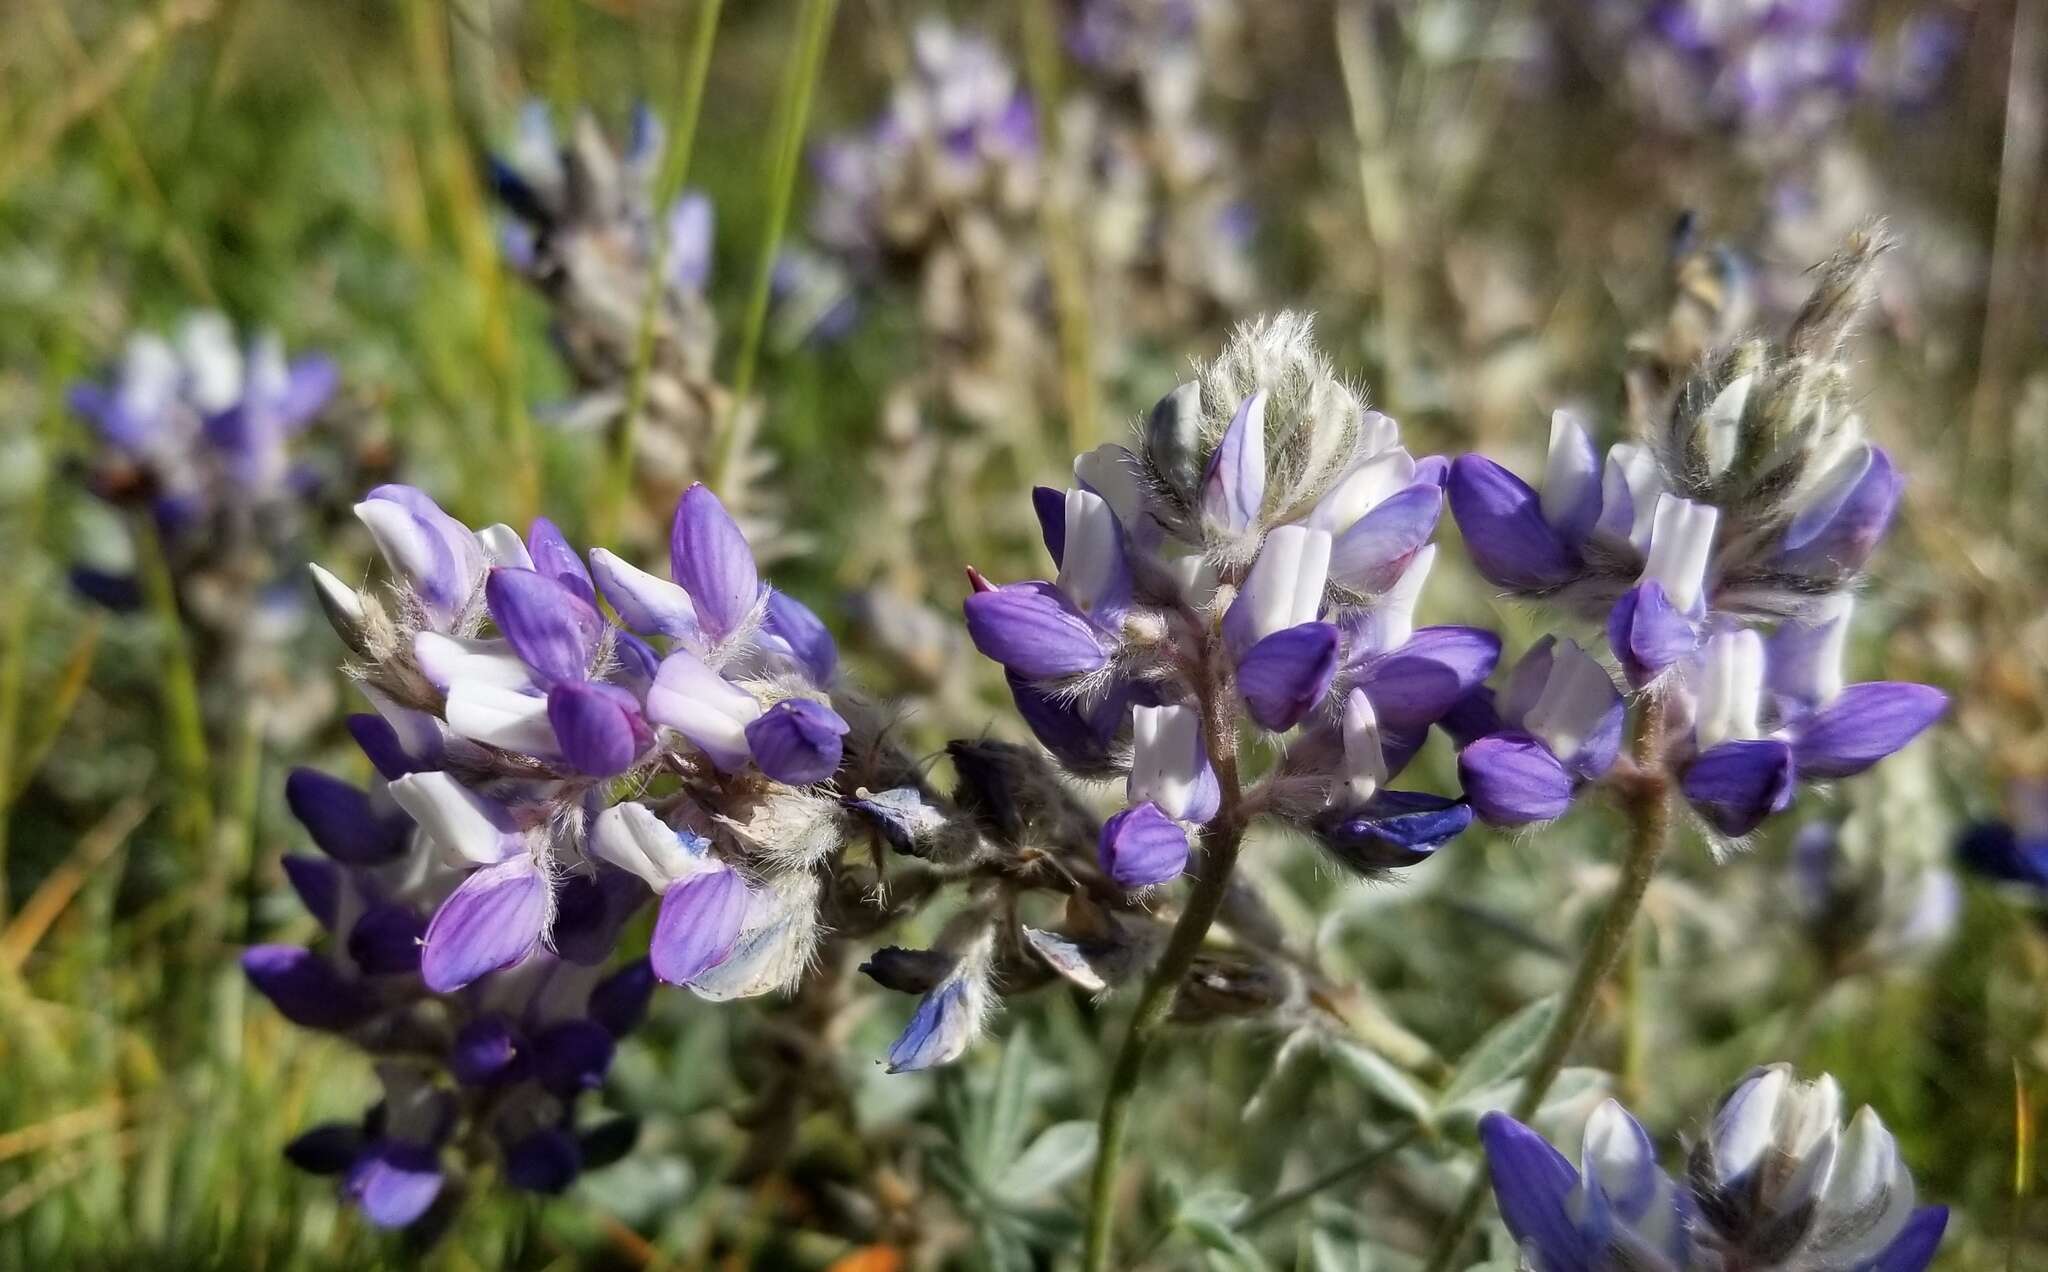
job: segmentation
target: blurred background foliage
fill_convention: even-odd
[[[377,458],[475,525],[548,512],[578,541],[601,521],[602,443],[543,421],[570,386],[547,336],[547,307],[505,266],[483,161],[533,96],[621,129],[635,103],[674,109],[705,0],[12,0],[0,9],[0,1159],[0,1265],[11,1267],[1046,1267],[1074,1238],[1075,1121],[1091,1117],[1115,1013],[1076,995],[1047,994],[998,1021],[995,1041],[945,1073],[889,1079],[873,1061],[902,1012],[871,1002],[811,1062],[836,1072],[845,1106],[796,1119],[772,1168],[744,1159],[769,1097],[751,1082],[763,1049],[802,1045],[768,1013],[665,996],[614,1072],[608,1101],[643,1117],[639,1150],[546,1205],[479,1188],[453,1233],[429,1249],[371,1231],[278,1155],[297,1128],[362,1107],[371,1079],[340,1045],[291,1028],[245,988],[232,953],[247,941],[308,934],[276,863],[300,838],[279,796],[284,769],[308,761],[360,776],[332,721],[284,741],[193,716],[174,688],[196,655],[164,613],[106,615],[66,586],[68,566],[121,540],[79,480],[92,444],[63,397],[137,329],[211,306],[338,359],[349,409],[376,421]],[[1688,126],[1652,111],[1602,5],[1540,0],[1195,4],[1218,23],[1203,65],[1205,110],[1255,211],[1256,302],[1318,310],[1322,339],[1421,453],[1480,449],[1531,472],[1551,406],[1571,403],[1614,434],[1643,338],[1685,305],[1755,304],[1745,322],[1779,323],[1801,272],[1856,223],[1882,216],[1900,241],[1862,361],[1869,425],[1908,472],[1907,510],[1869,589],[1862,672],[1939,683],[1958,698],[1953,724],[1835,802],[1864,858],[1939,871],[1963,822],[1998,812],[2007,784],[2048,774],[2048,301],[2043,182],[2044,13],[2026,0],[1848,6],[1882,32],[1936,8],[1956,37],[1937,87],[1912,103],[1855,101],[1821,128]],[[1437,1149],[1391,1139],[1470,1137],[1435,1104],[1475,1041],[1557,986],[1612,861],[1603,811],[1532,839],[1474,834],[1397,888],[1338,882],[1299,844],[1274,843],[1248,866],[1347,993],[1360,1041],[1332,1052],[1248,1028],[1169,1050],[1145,1090],[1135,1139],[1150,1191],[1132,1212],[1158,1266],[1404,1267],[1457,1189]],[[1765,1059],[1829,1069],[1894,1130],[1926,1196],[1958,1207],[1942,1267],[2039,1267],[2048,1261],[2048,1208],[2032,1198],[2048,1065],[2048,908],[1971,881],[1951,930],[1909,949],[1863,944],[1874,924],[1830,927],[1801,903],[1786,824],[1726,864],[1695,846],[1655,885],[1647,931],[1582,1054],[1582,1089],[1616,1088],[1672,1143],[1729,1080]],[[1114,436],[1237,316],[1221,311],[1111,351],[1086,336],[1114,313],[1033,315],[1067,371],[1059,389],[997,424],[1004,452],[972,475],[893,464],[886,398],[924,340],[916,299],[898,288],[829,346],[770,329],[753,381],[783,521],[806,545],[776,576],[828,618],[922,744],[1015,729],[994,678],[941,636],[922,662],[868,630],[877,585],[950,616],[967,559],[1002,578],[1041,571],[1022,513],[1029,483],[1065,484],[1060,455]],[[736,0],[724,5],[687,179],[718,211],[710,294],[731,369],[771,220],[779,92],[811,0]],[[1085,78],[1059,33],[1071,6],[843,0],[831,20],[809,136],[857,125],[883,101],[914,22],[945,7],[1011,52],[1042,99]],[[1498,626],[1512,655],[1540,633],[1445,553],[1424,616]],[[928,501],[881,558],[854,551],[896,473]],[[848,1243],[825,1211],[895,1206],[919,1242]],[[308,638],[298,679],[339,701],[338,643]],[[1268,1211],[1278,1189],[1365,1152],[1376,1162]],[[334,528],[318,556],[360,579],[368,542]],[[910,437],[986,429],[932,410]],[[1418,769],[1447,786],[1450,755],[1437,741]],[[1672,225],[1689,210],[1697,228],[1674,264]]]

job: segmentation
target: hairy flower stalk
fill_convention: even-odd
[[[1167,1016],[1199,1020],[1236,995],[1206,995],[1189,981],[1222,906],[1249,826],[1263,818],[1308,835],[1343,869],[1370,879],[1425,860],[1472,821],[1463,801],[1391,787],[1431,728],[1480,685],[1498,660],[1499,639],[1473,627],[1415,627],[1414,612],[1435,554],[1429,542],[1441,508],[1442,461],[1415,460],[1400,444],[1395,422],[1366,408],[1316,352],[1306,319],[1286,314],[1240,327],[1218,358],[1153,408],[1132,448],[1110,443],[1075,458],[1072,490],[1037,489],[1032,496],[1057,579],[996,585],[976,573],[965,610],[969,635],[983,654],[1003,665],[1023,720],[1066,772],[1079,780],[1124,777],[1126,808],[1103,824],[1097,859],[1111,882],[1133,895],[1171,886],[1192,865],[1193,879],[1174,928],[1145,979],[1104,1099],[1092,1197],[1088,1266],[1108,1266],[1113,1194],[1130,1104],[1148,1047]],[[1271,736],[1279,758],[1248,780],[1240,772],[1240,734]],[[1268,1012],[1280,1003],[1255,996],[1251,1006]]]
[[[613,501],[632,507],[667,508],[692,478],[707,471],[721,427],[737,429],[736,461],[723,484],[728,502],[762,555],[770,560],[789,550],[778,538],[777,511],[761,492],[773,463],[751,444],[759,413],[758,401],[737,402],[713,371],[719,325],[707,299],[714,247],[715,210],[703,192],[686,189],[665,207],[656,207],[665,136],[659,120],[643,106],[635,112],[627,145],[616,149],[589,112],[578,113],[566,136],[558,131],[546,103],[532,102],[522,110],[512,146],[492,159],[493,188],[510,216],[503,238],[507,260],[550,304],[552,339],[576,384],[577,396],[551,413],[566,428],[604,431],[629,464],[638,498]],[[634,540],[651,540],[660,527],[651,524],[625,527]]]
[[[1927,686],[1892,683],[1844,685],[1843,663],[1854,583],[1890,521],[1902,484],[1882,451],[1864,441],[1848,399],[1844,349],[1853,320],[1870,295],[1870,269],[1882,242],[1863,237],[1822,268],[1819,283],[1782,348],[1751,340],[1708,350],[1644,444],[1617,443],[1601,462],[1582,424],[1562,413],[1555,419],[1541,492],[1479,456],[1462,456],[1452,468],[1448,497],[1482,575],[1505,590],[1605,624],[1611,652],[1638,695],[1632,761],[1605,775],[1597,744],[1620,711],[1604,672],[1563,675],[1566,656],[1539,645],[1495,702],[1479,696],[1454,713],[1463,782],[1479,816],[1499,826],[1545,821],[1563,812],[1584,780],[1611,782],[1632,824],[1620,882],[1583,950],[1562,1008],[1520,1089],[1513,1116],[1531,1117],[1590,1017],[1598,990],[1618,960],[1669,834],[1673,796],[1683,796],[1709,839],[1726,850],[1793,803],[1799,784],[1857,775],[1922,733],[1946,709],[1946,696]],[[1429,1268],[1441,1272],[1456,1256],[1485,1196],[1477,1178],[1438,1237]]]

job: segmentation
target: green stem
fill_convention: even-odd
[[[1671,835],[1670,783],[1663,766],[1663,706],[1655,697],[1646,699],[1638,717],[1632,764],[1617,785],[1632,829],[1620,879],[1582,953],[1562,1007],[1522,1083],[1509,1115],[1525,1123],[1534,1115],[1590,1019],[1602,987],[1622,955],[1649,884]],[[1478,1216],[1488,1190],[1486,1171],[1477,1170],[1453,1215],[1440,1233],[1424,1272],[1446,1272]]]
[[[1222,794],[1218,814],[1205,831],[1195,882],[1164,950],[1142,985],[1132,1019],[1113,1063],[1099,1118],[1098,1147],[1091,1178],[1084,1268],[1089,1272],[1106,1272],[1110,1265],[1116,1179],[1127,1135],[1130,1110],[1150,1045],[1170,1012],[1175,993],[1186,976],[1224,900],[1245,832],[1231,689],[1225,675],[1210,674],[1203,705],[1206,740]]]
[[[140,580],[149,607],[161,626],[166,647],[161,687],[175,789],[172,800],[177,831],[203,855],[211,846],[212,810],[209,744],[206,737],[197,678],[185,625],[164,548],[153,524],[142,520],[136,537]]]
[[[634,359],[626,404],[608,477],[593,513],[593,538],[601,542],[610,539],[615,509],[629,497],[637,433],[651,373],[660,304],[666,293],[665,280],[669,265],[670,235],[664,232],[655,235],[655,252],[638,321]],[[723,0],[701,0],[689,41],[683,83],[668,124],[667,150],[656,186],[653,211],[658,225],[680,192],[688,176]]]
[[[1274,1195],[1245,1214],[1233,1227],[1238,1232],[1249,1231],[1297,1205],[1341,1183],[1367,1173],[1421,1137],[1425,1128],[1418,1122],[1410,1126],[1386,1142],[1334,1167],[1304,1184]]]
[[[740,447],[743,415],[752,390],[767,319],[775,267],[792,203],[813,96],[836,9],[836,0],[806,0],[799,21],[799,38],[777,102],[778,134],[771,177],[770,201],[760,252],[744,317],[731,387],[732,393],[720,424],[709,479],[713,490],[730,497],[727,487]]]

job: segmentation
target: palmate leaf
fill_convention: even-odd
[[[1556,994],[1529,1004],[1483,1036],[1461,1060],[1437,1103],[1444,1110],[1461,1104],[1477,1092],[1519,1077],[1535,1056],[1556,1017],[1560,1001]]]
[[[994,1186],[995,1194],[1009,1205],[1027,1205],[1044,1200],[1085,1170],[1093,1159],[1097,1147],[1098,1127],[1093,1121],[1074,1120],[1054,1124],[1041,1133],[1002,1173]]]

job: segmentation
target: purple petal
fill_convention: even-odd
[[[519,962],[538,945],[548,909],[549,887],[530,857],[522,854],[473,872],[442,904],[429,924],[424,940],[421,969],[427,988],[443,993],[459,989],[484,975]]]
[[[1444,494],[1435,484],[1418,483],[1394,493],[1338,535],[1333,544],[1328,575],[1332,583],[1367,595],[1386,591],[1398,582],[1417,552],[1428,542],[1440,517]]]
[[[581,1150],[574,1138],[560,1130],[545,1128],[524,1137],[504,1149],[504,1170],[506,1181],[518,1190],[546,1195],[557,1195],[567,1190],[582,1171]]]
[[[1313,622],[1276,632],[1251,646],[1237,666],[1238,687],[1252,719],[1268,731],[1283,732],[1301,722],[1323,701],[1336,674],[1340,631],[1330,623]]]
[[[1778,551],[1782,566],[1805,573],[1840,575],[1860,570],[1889,526],[1903,490],[1903,480],[1882,448],[1866,445],[1860,454],[1844,461],[1815,499],[1787,526]]]
[[[963,1053],[974,1032],[976,1021],[966,981],[955,978],[922,997],[909,1025],[892,1046],[887,1058],[887,1068],[890,1073],[917,1071],[948,1063]]]
[[[1581,1177],[1568,1160],[1533,1130],[1505,1114],[1494,1110],[1480,1118],[1479,1134],[1502,1219],[1518,1243],[1535,1250],[1542,1268],[1591,1268],[1598,1265],[1600,1253],[1583,1237],[1575,1220],[1572,1199]]]
[[[306,829],[318,848],[339,863],[357,867],[385,864],[404,854],[409,828],[404,818],[379,814],[365,791],[313,769],[300,768],[291,771],[284,788],[290,812]]]
[[[582,600],[569,586],[532,570],[492,568],[486,581],[486,601],[493,619],[518,657],[546,681],[580,680],[585,677],[606,624],[592,605]]]
[[[1464,802],[1419,792],[1383,791],[1362,807],[1329,810],[1315,818],[1313,829],[1319,841],[1341,865],[1364,877],[1377,877],[1389,870],[1418,864],[1468,827],[1474,817],[1471,807]]]
[[[282,394],[271,406],[278,420],[287,429],[296,429],[316,416],[331,399],[339,384],[339,369],[331,358],[318,354],[303,356],[291,362]]]
[[[351,958],[366,976],[410,975],[419,969],[424,925],[417,913],[409,906],[393,902],[386,902],[368,908],[358,920],[348,935],[347,949]]]
[[[625,627],[637,632],[660,634],[694,645],[703,639],[694,603],[687,592],[677,584],[643,571],[604,549],[592,549],[589,562],[598,587]]]
[[[1845,777],[1860,773],[1908,744],[1947,711],[1948,695],[1928,686],[1906,682],[1871,682],[1847,686],[1830,704],[1807,719],[1796,731],[1792,744],[1800,776],[1808,779]]]
[[[686,985],[724,962],[732,954],[748,910],[751,892],[743,877],[729,868],[720,867],[671,886],[663,896],[650,944],[650,959],[655,976],[669,984]]]
[[[1923,1272],[1931,1263],[1940,1245],[1949,1217],[1948,1207],[1931,1205],[1915,1211],[1897,1237],[1874,1259],[1858,1268],[1855,1272]]]
[[[570,768],[592,777],[611,777],[629,770],[652,743],[653,736],[631,695],[614,686],[575,680],[559,680],[548,692],[547,713],[562,755]]]
[[[331,930],[335,922],[342,883],[340,867],[330,859],[288,854],[280,862],[288,881],[304,906],[324,927]]]
[[[1104,870],[1121,888],[1138,889],[1166,882],[1184,873],[1191,847],[1184,829],[1149,801],[1115,814],[1103,825],[1098,846],[1098,858]]]
[[[1651,581],[1632,588],[1617,601],[1609,617],[1607,629],[1608,640],[1631,685],[1641,689],[1674,665],[1698,651],[1704,635],[1703,625],[1673,607],[1661,584]]]
[[[713,640],[723,640],[748,621],[760,599],[761,585],[752,552],[740,528],[710,489],[700,483],[690,486],[679,502],[671,532],[672,577],[686,590],[696,607],[698,620]]]
[[[1413,475],[1414,482],[1433,484],[1440,488],[1447,487],[1450,474],[1450,460],[1440,455],[1432,455],[1416,460]]]
[[[408,753],[396,730],[380,716],[373,713],[354,713],[347,717],[346,726],[359,747],[384,779],[390,782],[411,772],[421,771],[425,766]]]
[[[534,1076],[546,1091],[565,1099],[601,1086],[612,1062],[615,1050],[614,1037],[600,1025],[587,1019],[570,1019],[547,1027],[533,1037],[531,1047]]]
[[[1264,392],[1256,392],[1241,403],[1231,423],[1211,456],[1204,475],[1201,498],[1203,519],[1228,534],[1240,533],[1250,527],[1257,518],[1263,503],[1266,477],[1264,423],[1266,401]]]
[[[73,567],[67,575],[74,590],[85,599],[116,613],[129,613],[140,608],[143,598],[139,582],[135,576],[85,567]]]
[[[561,878],[556,886],[555,915],[549,935],[549,946],[564,960],[586,966],[599,966],[610,959],[623,929],[649,897],[645,882],[629,872],[600,862],[591,874],[574,873]]]
[[[1482,629],[1462,626],[1439,626],[1419,628],[1405,644],[1368,662],[1353,684],[1366,692],[1382,728],[1410,728],[1433,724],[1480,686],[1495,671],[1501,652],[1500,636]]]
[[[745,731],[753,761],[772,779],[791,785],[807,785],[828,780],[838,768],[848,724],[827,706],[807,699],[788,699],[774,705],[747,726]]]
[[[1032,503],[1041,531],[1043,541],[1056,568],[1063,564],[1065,545],[1065,496],[1063,491],[1051,487],[1039,486],[1032,490]]]
[[[309,1029],[342,1030],[357,1024],[374,1010],[374,1002],[362,987],[342,977],[330,961],[302,947],[282,945],[258,945],[245,951],[240,962],[249,981],[291,1022]]]
[[[591,576],[582,559],[556,525],[546,517],[536,517],[529,529],[526,546],[536,572],[563,585],[589,606],[595,607],[596,597]]]
[[[1687,798],[1714,829],[1733,838],[1748,834],[1767,817],[1790,806],[1796,789],[1793,748],[1775,739],[1726,741],[1701,753],[1683,772],[1680,785]]]
[[[1095,626],[1049,583],[1025,581],[969,595],[963,607],[970,637],[982,654],[1028,680],[1053,680],[1096,671],[1109,661]]]
[[[1514,474],[1479,455],[1461,455],[1451,466],[1447,487],[1450,508],[1464,536],[1468,551],[1481,574],[1496,586],[1518,591],[1544,591],[1571,581],[1581,566],[1575,553],[1543,517],[1538,494]]]
[[[1493,826],[1512,827],[1550,820],[1564,813],[1570,805],[1576,785],[1574,776],[1541,741],[1525,733],[1506,732],[1479,739],[1459,752],[1458,767],[1464,794],[1480,819]]]
[[[804,671],[813,685],[823,689],[833,683],[837,668],[837,650],[829,630],[813,611],[784,592],[770,590],[763,630],[786,646],[789,655]]]
[[[371,490],[355,508],[390,565],[414,586],[431,614],[444,625],[458,616],[468,601],[485,564],[482,552],[470,530],[445,512],[423,491],[400,484],[386,484]]]
[[[528,1067],[525,1042],[511,1021],[501,1013],[490,1013],[466,1022],[457,1033],[449,1055],[449,1070],[458,1082],[470,1086],[496,1085],[523,1077]]]
[[[2022,837],[2012,825],[2000,822],[1982,822],[1969,827],[1960,838],[1957,851],[1963,864],[1974,872],[1995,881],[2025,884],[2037,888],[2048,889],[2048,839]]]
[[[1129,723],[1130,708],[1137,695],[1130,683],[1119,683],[1098,703],[1085,710],[1072,696],[1049,694],[1013,672],[1005,674],[1017,711],[1042,746],[1064,763],[1083,772],[1104,767],[1114,756],[1120,736]]]
[[[422,1145],[386,1140],[374,1145],[353,1164],[344,1183],[344,1192],[374,1226],[390,1229],[406,1227],[423,1217],[439,1195],[444,1182],[435,1151]]]
[[[588,1018],[600,1024],[615,1038],[621,1038],[635,1030],[644,1019],[657,980],[649,960],[643,958],[627,965],[602,981],[591,991],[586,1008]]]

